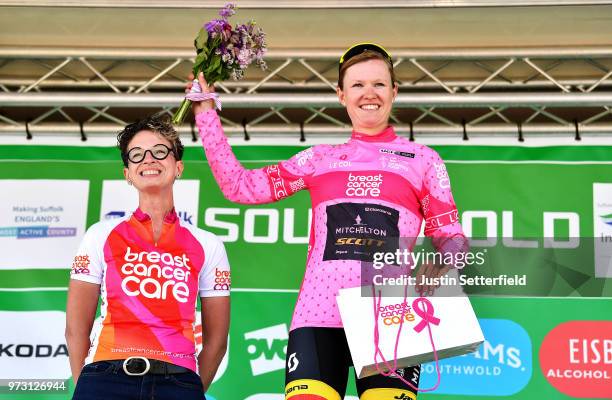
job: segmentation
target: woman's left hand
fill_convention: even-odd
[[[214,108],[214,104],[213,100],[206,100],[204,101],[192,101],[192,110],[194,115]],[[215,93],[214,86],[207,83],[202,72],[198,73],[198,78],[202,93]],[[194,77],[192,73],[189,76],[189,81],[186,86],[185,93],[189,93],[193,85],[193,81]]]
[[[422,296],[432,296],[435,290],[440,286],[439,282],[431,282],[433,281],[437,281],[443,276],[447,274],[450,269],[448,266],[441,266],[433,264],[424,264],[426,263],[420,265],[416,275],[416,283],[415,290]]]

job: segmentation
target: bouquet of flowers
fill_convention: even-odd
[[[202,71],[208,84],[229,79],[239,80],[243,78],[245,69],[254,61],[261,69],[265,69],[266,65],[263,59],[266,50],[265,35],[262,29],[256,26],[255,22],[251,20],[245,24],[239,24],[234,27],[227,20],[237,11],[234,4],[229,3],[219,11],[220,19],[215,19],[205,24],[200,30],[194,42],[197,54],[193,67],[193,72],[195,79],[191,92],[187,95],[174,115],[172,120],[174,124],[180,124],[190,107],[191,103],[190,97],[197,101],[214,98],[216,105],[220,110],[220,103],[214,94],[197,97],[201,91],[197,77]]]

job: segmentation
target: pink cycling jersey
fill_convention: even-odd
[[[94,325],[92,333],[92,342],[85,364],[102,360],[126,359],[131,356],[142,356],[172,363],[196,371],[196,349],[194,329],[197,294],[201,297],[228,296],[230,288],[230,270],[223,244],[215,235],[180,221],[174,210],[165,217],[160,237],[156,243],[153,239],[152,221],[147,214],[138,209],[130,216],[96,223],[87,230],[73,264],[70,278],[101,285],[101,314]]]
[[[288,160],[258,169],[247,170],[237,161],[225,137],[219,118],[214,110],[198,113],[196,120],[205,151],[213,173],[226,198],[237,203],[256,204],[278,201],[306,188],[311,196],[313,215],[306,270],[292,319],[291,329],[308,326],[321,327],[343,327],[335,300],[339,289],[360,286],[361,261],[371,261],[371,254],[364,250],[364,246],[392,242],[398,238],[416,238],[425,219],[425,235],[431,238],[435,247],[447,251],[460,251],[465,245],[465,238],[458,220],[458,214],[451,192],[449,178],[444,164],[435,151],[398,136],[390,126],[376,136],[369,136],[354,132],[348,142],[340,145],[317,145],[302,151]]]

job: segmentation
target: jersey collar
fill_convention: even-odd
[[[139,208],[138,208],[134,211],[133,215],[138,221],[143,222],[148,221],[152,218],[150,216]],[[173,223],[177,221],[178,217],[176,213],[174,206],[165,216],[163,222],[166,223]]]
[[[351,137],[351,139],[363,141],[368,142],[391,142],[397,137],[392,126],[390,125],[381,132],[374,135],[367,135],[359,132],[353,131]]]

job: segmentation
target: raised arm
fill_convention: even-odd
[[[196,121],[207,158],[214,176],[224,195],[228,200],[240,203],[254,204],[274,202],[291,195],[298,191],[307,187],[310,177],[314,172],[314,164],[312,160],[315,150],[312,148],[304,150],[288,160],[283,161],[278,164],[256,169],[245,169],[236,158],[225,136],[220,120],[214,110],[208,110],[196,114]]]
[[[238,203],[251,204],[267,203],[277,201],[307,187],[309,178],[314,172],[314,165],[311,161],[313,150],[308,149],[283,162],[256,169],[245,169],[236,158],[225,136],[219,117],[214,109],[212,100],[193,102],[193,110],[196,122],[205,152],[215,178],[224,195],[227,199]],[[202,74],[198,78],[203,93],[213,93],[215,89],[207,84]],[[190,91],[192,84],[188,83],[186,91]]]

